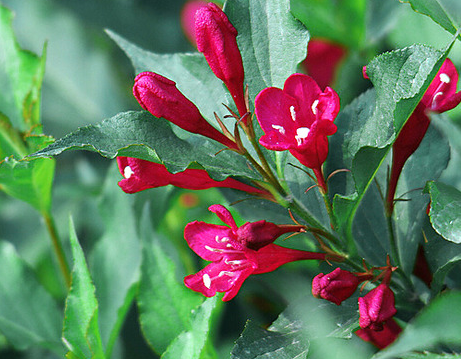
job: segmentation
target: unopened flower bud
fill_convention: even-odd
[[[325,299],[338,305],[343,301],[350,297],[356,290],[360,281],[354,274],[348,271],[337,268],[335,270],[328,274],[321,273],[314,277],[312,284],[312,292],[315,297]]]
[[[360,317],[359,320],[359,324],[362,329],[369,328],[373,330],[378,331],[383,329],[383,323],[394,316],[397,311],[395,307],[395,301],[394,294],[387,284],[381,284],[359,299],[358,300]]]
[[[237,43],[236,38],[238,33],[225,14],[215,3],[210,3],[206,6],[201,8],[196,12],[195,19],[195,31],[197,46],[198,50],[203,53],[211,69],[216,76],[224,82],[228,89],[237,107],[239,113],[242,118],[247,111],[244,96],[244,73],[242,59]]]
[[[207,122],[200,113],[197,107],[178,90],[174,82],[156,73],[150,72],[144,72],[136,75],[133,91],[135,97],[143,108],[155,116],[164,118],[185,130],[194,133],[202,135],[217,141],[230,148],[237,148],[235,143],[221,133]]]
[[[275,241],[281,234],[292,232],[300,232],[305,227],[300,225],[279,225],[263,220],[255,222],[247,222],[236,231],[237,236],[239,240],[245,243],[247,247],[252,249],[257,250]]]

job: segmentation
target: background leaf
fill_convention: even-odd
[[[23,350],[31,346],[41,346],[49,349],[62,356],[64,352],[60,339],[62,318],[61,311],[52,297],[37,280],[34,272],[18,255],[12,245],[6,242],[0,242],[0,331],[14,347]]]
[[[70,224],[70,239],[74,263],[71,286],[66,302],[66,306],[63,333],[63,340],[68,349],[71,353],[68,357],[75,358],[86,359],[91,357],[96,359],[105,358],[98,326],[98,303],[95,294],[95,290],[85,259],[84,254],[76,236],[72,221]]]
[[[143,258],[141,268],[141,278],[137,300],[140,314],[140,321],[144,336],[152,348],[159,354],[163,353],[167,348],[182,332],[191,330],[193,312],[202,302],[202,297],[184,286],[177,277],[175,264],[166,253],[160,241],[169,239],[158,238],[152,231],[149,224],[144,220],[142,226],[143,250]]]
[[[210,323],[213,312],[217,306],[219,296],[214,296],[216,297],[206,299],[197,309],[193,310],[191,321],[191,327],[187,330],[181,333],[168,347],[161,358],[164,359],[174,359],[178,358],[185,359],[194,359],[205,358],[201,355],[207,355],[206,358],[216,357],[215,355],[204,352],[206,342],[208,338],[210,329]]]
[[[413,351],[429,350],[438,344],[457,345],[461,345],[461,327],[458,325],[461,320],[461,308],[459,305],[461,298],[461,292],[449,292],[435,299],[411,322],[407,326],[394,343],[390,346],[373,356],[374,359],[394,358]]]
[[[12,196],[28,203],[41,212],[49,212],[51,207],[51,192],[55,166],[55,160],[48,158],[39,158],[28,161],[26,160],[18,161],[12,158],[8,158],[0,163],[0,189]]]
[[[104,236],[96,243],[89,260],[92,276],[95,284],[99,310],[98,316],[101,332],[102,343],[106,348],[106,356],[110,353],[136,293],[141,259],[141,247],[136,228],[133,205],[135,198],[124,193],[117,185],[117,178],[121,177],[114,162],[106,180],[103,196],[100,200],[100,208],[105,226]]]
[[[429,16],[434,21],[454,35],[461,24],[461,5],[459,1],[453,0],[400,0],[403,2],[410,3],[413,9],[419,13]]]

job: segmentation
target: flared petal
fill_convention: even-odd
[[[224,206],[217,204],[216,204],[209,207],[208,210],[216,214],[221,220],[222,221],[229,226],[230,226],[233,232],[236,232],[238,228],[233,218],[231,213]]]

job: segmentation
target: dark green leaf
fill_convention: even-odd
[[[118,156],[127,156],[140,158],[165,164],[172,173],[184,170],[194,164],[207,170],[214,179],[223,179],[230,175],[259,179],[259,175],[248,168],[244,158],[231,151],[223,151],[216,155],[223,147],[200,136],[192,136],[191,143],[177,137],[166,120],[154,118],[150,113],[144,111],[140,112],[129,111],[119,114],[98,124],[84,127],[68,135],[42,150],[34,154],[34,156],[53,156],[72,149],[84,149],[97,152],[106,157],[111,158]]]
[[[366,29],[366,33],[367,43],[376,43],[384,37],[390,31],[394,28],[397,23],[399,12],[401,12],[402,8],[398,1],[369,0],[367,4]]]
[[[309,347],[309,343],[299,339],[299,333],[282,333],[275,331],[262,329],[251,321],[246,324],[244,331],[236,342],[231,354],[231,359],[286,359],[297,358],[302,359],[307,357]]]
[[[429,350],[438,344],[455,345],[461,345],[461,327],[459,324],[461,321],[461,307],[459,304],[461,300],[461,292],[449,292],[433,300],[405,329],[393,344],[387,348],[373,356],[374,359],[394,358],[413,351]]]
[[[28,203],[41,212],[49,212],[51,205],[51,188],[54,175],[55,159],[43,158],[33,159],[29,161],[25,160],[17,161],[12,158],[7,158],[0,163],[0,189],[12,196]]]
[[[289,10],[289,0],[273,0],[261,1],[238,0],[227,2],[225,9],[226,14],[239,33],[237,39],[242,56],[245,72],[245,81],[249,86],[250,97],[254,98],[262,89],[272,86],[281,88],[286,79],[295,72],[298,64],[305,59],[307,52],[307,45],[309,38],[309,34],[302,24],[295,20]]]
[[[72,221],[70,223],[70,239],[74,263],[72,274],[71,288],[66,301],[66,307],[63,331],[63,340],[72,356],[77,358],[84,359],[90,358],[99,359],[104,359],[104,354],[98,326],[98,303],[95,295],[95,291],[82,249],[76,236]]]
[[[400,358],[405,359],[459,359],[459,354],[453,353],[451,354],[447,353],[439,354],[427,352],[423,352],[425,353],[416,353],[405,355]]]
[[[40,93],[45,65],[45,56],[40,57],[26,50],[22,50],[16,41],[12,27],[12,23],[13,15],[11,11],[0,5],[0,64],[4,64],[5,68],[0,70],[0,78],[2,81],[2,93],[0,97],[0,111],[9,117],[14,127],[20,131],[25,132],[40,123],[39,115],[40,105]]]
[[[445,282],[445,279],[449,272],[453,269],[455,265],[461,262],[461,244],[456,244],[445,240],[435,232],[427,219],[424,227],[424,231],[427,242],[424,244],[425,254],[429,265],[433,273],[433,279],[431,283],[431,291],[434,296],[438,294],[442,288]]]
[[[426,188],[430,195],[431,199],[431,206],[429,214],[433,228],[444,238],[449,241],[456,243],[461,243],[461,192],[455,188],[439,182],[429,182]]]
[[[231,97],[220,80],[213,74],[206,61],[203,55],[198,53],[174,54],[157,54],[144,50],[129,42],[113,32],[108,31],[109,35],[127,55],[130,59],[135,69],[136,73],[147,71],[155,72],[176,82],[177,88],[190,100],[198,107],[201,112],[211,123],[215,123],[214,111],[222,118],[228,112],[222,104],[233,107]]]
[[[175,264],[167,255],[158,237],[153,233],[148,224],[143,223],[143,259],[141,267],[141,280],[139,285],[138,302],[141,325],[145,339],[157,353],[163,353],[172,342],[184,331],[188,332],[192,329],[191,319],[193,315],[192,311],[203,302],[202,296],[185,287],[183,283],[178,281],[175,271]]]
[[[456,0],[400,0],[403,2],[410,3],[413,9],[417,12],[429,16],[434,21],[454,35],[461,24],[461,3]]]
[[[191,318],[191,328],[181,333],[168,347],[161,358],[164,359],[175,359],[179,358],[184,359],[201,359],[205,349],[205,345],[210,334],[210,323],[211,317],[219,299],[219,295],[214,297],[206,299],[197,309],[193,310],[193,314]]]
[[[141,256],[141,248],[136,229],[136,223],[133,210],[133,203],[135,198],[124,193],[117,184],[117,177],[120,177],[115,162],[110,171],[105,184],[105,191],[101,200],[100,205],[105,228],[105,232],[103,236],[96,244],[89,261],[91,270],[96,288],[99,307],[99,319],[102,341],[106,348],[106,354],[109,355],[116,340],[128,310],[133,300],[137,286]]]
[[[12,245],[6,242],[0,242],[0,331],[15,348],[23,350],[31,346],[42,346],[50,349],[62,355],[64,351],[60,339],[61,335],[62,313],[50,295],[38,282],[33,271],[18,255]]]

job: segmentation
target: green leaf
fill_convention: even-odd
[[[313,37],[326,38],[338,43],[341,43],[353,48],[360,48],[365,40],[365,31],[366,9],[367,1],[363,0],[344,0],[340,1],[328,0],[321,1],[315,0],[291,0],[291,9],[296,18],[300,20],[307,28],[311,33]]]
[[[289,0],[271,0],[263,1],[243,0],[227,1],[225,11],[231,22],[239,32],[237,39],[242,56],[245,73],[245,81],[249,86],[250,98],[254,98],[262,89],[272,86],[282,88],[285,81],[291,74],[295,73],[299,63],[305,59],[307,52],[307,45],[309,38],[309,33],[302,24],[295,20],[289,9]]]
[[[231,359],[251,359],[255,358],[280,359],[298,358],[301,359],[306,358],[309,348],[309,343],[300,340],[299,333],[282,333],[275,331],[262,329],[251,321],[248,321],[243,332],[237,341],[231,353]]]
[[[5,157],[13,156],[19,159],[25,156],[27,152],[21,137],[17,131],[13,127],[7,117],[0,113],[0,158],[4,159]]]
[[[62,315],[60,309],[49,293],[45,290],[37,280],[34,272],[18,255],[12,245],[6,242],[0,242],[0,331],[17,350],[24,350],[31,346],[42,346],[62,355],[64,352],[60,338],[61,334]]]
[[[423,352],[425,353],[416,353],[405,355],[400,358],[405,359],[459,359],[459,354],[453,353],[451,354],[447,353],[439,354],[427,352]]]
[[[358,98],[342,111],[335,122],[338,126],[338,133],[331,137],[330,143],[332,155],[328,165],[332,171],[339,168],[348,168],[352,169],[355,191],[350,183],[334,189],[333,193],[338,193],[334,199],[334,208],[342,228],[351,241],[352,223],[359,204],[390,149],[395,137],[418,103],[427,87],[445,59],[446,53],[425,46],[415,45],[407,48],[382,54],[374,59],[367,67],[367,72],[376,89],[367,92]],[[346,195],[339,195],[345,191],[350,192]]]
[[[12,158],[7,158],[0,163],[0,189],[12,196],[28,203],[41,212],[49,212],[51,207],[51,191],[54,174],[55,160],[47,158],[40,158],[29,160],[25,160],[17,161]]]
[[[181,139],[174,134],[168,121],[154,118],[151,114],[145,111],[139,112],[130,111],[119,114],[98,124],[81,128],[59,140],[46,148],[37,152],[32,156],[52,156],[57,155],[67,150],[84,149],[97,152],[103,156],[110,158],[121,156],[135,157],[156,162],[162,162],[173,173],[184,170],[192,165],[199,168],[204,168],[215,180],[222,180],[231,175],[259,179],[259,175],[248,168],[244,158],[231,151],[223,151],[216,155],[223,147],[200,136],[191,136],[191,142]]]
[[[63,340],[69,351],[72,353],[70,357],[74,357],[82,359],[93,358],[105,358],[98,326],[98,303],[95,295],[95,291],[82,249],[78,241],[72,221],[70,223],[70,240],[74,263],[72,274],[72,278],[71,287],[67,298],[63,331]]]
[[[0,110],[10,118],[14,127],[23,132],[28,130],[40,123],[39,115],[40,105],[40,92],[45,66],[45,56],[40,57],[28,51],[21,49],[15,38],[12,26],[13,15],[11,11],[0,5],[0,64],[4,64],[4,69],[0,69],[0,78],[2,81],[2,93],[0,97]]]
[[[431,198],[431,206],[429,215],[433,227],[437,233],[447,240],[456,243],[461,243],[461,192],[454,187],[438,182],[428,182],[426,189],[429,193]]]
[[[394,358],[413,351],[429,350],[439,344],[452,345],[461,345],[461,327],[459,324],[461,321],[461,307],[459,304],[461,300],[461,292],[449,292],[433,300],[413,321],[409,323],[405,329],[393,344],[375,355],[372,359]]]
[[[141,278],[137,300],[139,309],[141,326],[144,336],[151,347],[158,353],[163,353],[170,344],[174,340],[184,331],[188,332],[192,327],[192,311],[202,303],[202,296],[185,287],[183,283],[179,281],[175,273],[176,269],[174,262],[167,255],[159,238],[153,233],[149,225],[145,223],[142,227],[143,249],[143,259],[141,267]]]
[[[367,43],[377,43],[395,27],[397,23],[399,13],[401,12],[402,8],[398,1],[371,0],[367,2],[366,27],[366,39]]]
[[[400,0],[403,2],[411,4],[411,7],[417,12],[429,16],[434,21],[454,35],[461,24],[461,3],[456,0]]]
[[[197,309],[193,310],[193,314],[191,320],[191,328],[183,332],[169,345],[167,349],[161,357],[163,359],[174,359],[178,358],[185,359],[200,359],[204,353],[207,340],[210,334],[210,323],[213,312],[217,307],[219,298],[219,296],[214,296],[216,297],[206,299]]]
[[[214,111],[222,118],[228,112],[222,104],[225,104],[230,107],[234,106],[230,95],[221,81],[213,73],[209,67],[203,55],[198,53],[172,54],[157,54],[142,49],[131,43],[115,33],[111,31],[107,31],[108,34],[126,54],[130,59],[135,69],[136,73],[147,71],[155,72],[176,82],[177,88],[191,101],[198,107],[204,117],[208,119],[211,123],[215,123]]]
[[[106,349],[106,355],[109,357],[122,325],[136,293],[141,259],[141,247],[137,232],[133,209],[133,203],[135,198],[124,193],[117,184],[117,178],[120,177],[116,164],[114,163],[108,174],[103,195],[100,201],[100,209],[105,226],[105,231],[103,236],[96,244],[90,256],[89,262],[94,282],[97,289],[97,296],[99,307],[99,319],[102,341]]]

